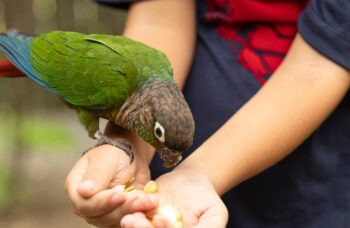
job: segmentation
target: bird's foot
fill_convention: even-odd
[[[94,138],[98,140],[96,144],[92,147],[88,149],[83,152],[83,155],[92,149],[93,149],[102,145],[108,144],[116,147],[124,151],[130,158],[130,163],[132,163],[134,159],[134,154],[130,145],[126,140],[119,138],[111,138],[105,135],[100,131],[99,130],[95,132]]]

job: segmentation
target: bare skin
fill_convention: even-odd
[[[224,228],[227,218],[227,212],[221,201],[219,196],[243,181],[271,166],[289,154],[309,136],[333,111],[349,90],[350,84],[350,73],[346,70],[320,54],[307,44],[298,34],[284,61],[258,93],[252,98],[216,132],[173,171],[160,177],[157,181],[159,189],[155,199],[145,194],[134,200],[142,205],[135,209],[131,206],[129,196],[120,196],[113,204],[107,199],[113,195],[109,187],[124,183],[135,174],[135,183],[142,185],[149,179],[148,163],[153,155],[152,149],[135,135],[125,133],[132,146],[140,148],[135,150],[135,166],[130,167],[120,158],[126,156],[115,148],[108,154],[107,161],[115,158],[115,162],[106,162],[100,157],[109,149],[101,147],[89,152],[80,159],[67,178],[66,188],[77,214],[99,227],[119,224],[120,220],[123,227],[152,227],[152,222],[157,227],[165,227],[169,225],[165,218],[157,215],[152,218],[146,216],[148,212],[153,211],[159,203],[172,203],[182,212],[184,223],[191,227],[212,227],[215,223]],[[168,56],[174,67],[175,77],[179,85],[183,86],[193,55],[195,29],[194,24],[194,0],[154,0],[135,4],[130,10],[125,35],[149,44],[164,51]],[[86,211],[93,212],[96,216],[92,222]],[[208,189],[199,193],[195,189]],[[111,168],[117,164],[118,169]],[[180,12],[183,17],[178,17]]]

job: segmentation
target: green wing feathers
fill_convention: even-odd
[[[69,103],[78,106],[91,107],[111,108],[121,106],[125,99],[135,90],[136,84],[133,80],[138,73],[135,65],[116,50],[108,46],[107,42],[100,42],[97,35],[85,35],[80,33],[55,31],[47,34],[41,35],[34,39],[31,47],[30,58],[33,68],[38,76]],[[111,43],[118,43],[117,38],[113,36],[102,35]]]
[[[120,55],[128,61],[134,63],[134,65],[137,69],[138,74],[137,75],[136,83],[140,86],[148,81],[161,80],[173,80],[172,75],[172,71],[170,63],[164,53],[150,47],[144,44],[127,38],[122,36],[109,36],[103,35],[94,34],[87,36],[86,40],[94,41],[104,45],[109,48],[114,52]]]

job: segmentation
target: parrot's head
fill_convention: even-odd
[[[159,84],[155,90],[151,94],[151,100],[153,116],[153,132],[154,140],[153,146],[156,148],[159,155],[164,162],[163,167],[171,167],[176,165],[182,158],[182,152],[188,149],[193,144],[194,128],[194,122],[192,114],[184,97],[177,85],[174,83],[169,83],[165,84]]]
[[[126,101],[120,111],[123,126],[135,132],[147,142],[151,144],[157,151],[159,155],[164,162],[163,166],[168,168],[176,165],[182,158],[182,152],[186,150],[192,145],[195,127],[193,117],[189,107],[183,95],[175,82],[168,82],[164,83],[158,82],[144,87],[138,91]]]

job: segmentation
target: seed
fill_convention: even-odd
[[[163,204],[165,205],[160,205],[158,209],[159,214],[160,214],[167,218],[172,227],[173,228],[183,228],[184,226],[183,222],[182,221],[182,217],[180,211],[176,208],[170,204]],[[119,190],[117,191],[122,191],[126,193],[128,193],[138,191],[142,191],[149,194],[155,193],[157,190],[157,184],[156,182],[151,180],[152,181],[147,182],[143,188],[143,190],[137,190],[134,185],[129,184],[125,185],[119,185],[114,188]]]
[[[124,191],[126,192],[130,192],[134,190],[135,190],[135,186],[134,185],[130,185],[126,187]]]
[[[155,193],[157,190],[157,186],[156,182],[151,180],[152,181],[147,182],[143,188],[143,191],[147,193]]]
[[[172,227],[181,228],[183,227],[182,218],[181,214],[179,210],[173,206],[169,204],[165,205],[161,205],[158,209],[158,212],[162,215],[167,218]]]

